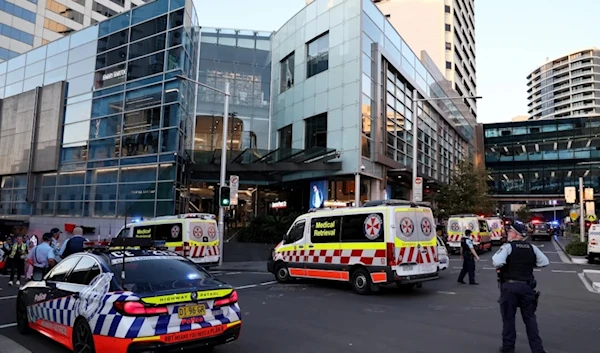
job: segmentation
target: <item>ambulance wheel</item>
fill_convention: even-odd
[[[363,268],[358,268],[353,271],[351,277],[351,284],[353,289],[357,294],[364,295],[371,293],[371,287],[372,285],[369,273]]]
[[[280,263],[276,265],[275,271],[275,275],[277,282],[282,283],[286,283],[290,281],[291,279],[289,272],[289,270],[285,264],[284,263]]]
[[[73,336],[72,340],[73,348],[74,353],[96,353],[95,349],[92,332],[86,320],[82,318],[77,319],[73,328]]]

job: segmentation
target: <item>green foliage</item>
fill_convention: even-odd
[[[532,214],[530,210],[527,206],[525,206],[517,211],[516,214],[516,215],[520,221],[527,222],[531,218]]]
[[[469,161],[461,161],[451,173],[449,183],[441,187],[440,192],[436,195],[435,200],[437,205],[436,209],[442,211],[438,215],[443,217],[455,214],[463,214],[467,213],[484,214],[492,213],[495,207],[495,203],[489,196],[489,188],[488,183],[490,172],[484,168],[476,167]]]
[[[586,256],[587,254],[587,243],[583,242],[582,242],[578,239],[576,239],[567,244],[565,250],[569,255],[576,256]]]
[[[244,228],[239,231],[236,238],[238,242],[270,244],[277,244],[282,240],[284,235],[288,230],[293,222],[299,215],[299,213],[289,213],[291,214],[281,216],[277,215],[258,215]]]

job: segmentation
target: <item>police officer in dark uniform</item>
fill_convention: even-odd
[[[532,353],[545,353],[539,333],[535,312],[537,308],[537,298],[540,294],[535,291],[536,283],[533,273],[534,267],[543,267],[549,265],[549,260],[536,246],[525,241],[523,233],[526,229],[517,230],[518,224],[508,228],[507,233],[509,242],[503,245],[495,254],[492,259],[494,266],[499,269],[499,275],[501,290],[501,295],[499,300],[503,323],[502,341],[501,353],[514,353],[516,338],[515,319],[517,308],[520,308]]]
[[[463,266],[458,278],[457,282],[460,283],[465,284],[464,279],[465,276],[468,272],[469,278],[469,284],[474,285],[479,285],[475,280],[475,258],[479,262],[479,257],[476,252],[473,245],[471,238],[472,231],[467,229],[464,235],[461,240],[461,256],[463,260]]]

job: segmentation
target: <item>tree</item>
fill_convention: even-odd
[[[526,206],[524,206],[516,212],[516,217],[517,215],[518,219],[524,222],[528,222],[532,215],[531,210]]]
[[[490,197],[488,182],[490,173],[488,170],[480,167],[475,167],[471,161],[461,161],[451,173],[449,183],[441,187],[440,191],[436,196],[437,209],[446,216],[457,214],[473,213],[478,214],[488,214],[493,212],[495,207],[495,203]]]

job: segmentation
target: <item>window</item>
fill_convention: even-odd
[[[452,48],[452,46],[450,42],[446,42],[445,44],[446,50],[451,50]]]
[[[44,28],[48,29],[54,32],[61,34],[67,34],[74,31],[74,30],[64,25],[54,21],[47,18],[45,19],[44,20]]]
[[[280,93],[281,93],[292,87],[294,84],[294,74],[295,70],[294,57],[294,52],[293,52],[285,58],[280,62],[280,70],[281,68],[280,77]]]
[[[33,41],[34,37],[33,35],[22,31],[7,25],[0,23],[0,35],[2,35],[22,42],[33,46]]]
[[[316,147],[327,147],[327,114],[325,113],[306,119],[305,122],[305,149]]]
[[[284,127],[280,129],[279,130],[279,148],[291,148],[292,146],[292,124],[289,125]]]
[[[133,237],[135,238],[159,240],[163,240],[169,242],[178,242],[182,241],[182,223],[166,223],[168,224],[163,224],[144,226],[138,226],[133,228]]]
[[[447,61],[446,62],[446,69],[452,69],[452,63]]]
[[[375,213],[371,214],[345,215],[342,219],[342,229],[341,242],[382,242],[385,240],[383,223],[383,213]]]
[[[450,13],[451,11],[450,6],[446,5],[445,6],[445,13]]]
[[[72,20],[78,23],[83,24],[84,15],[80,13],[69,8],[68,7],[53,0],[47,0],[46,5],[46,9],[47,9],[59,15]]]
[[[0,47],[0,60],[4,60],[5,61],[13,58],[17,56],[21,55],[21,54],[10,50],[5,48]]]
[[[110,35],[102,38],[98,40],[97,52],[101,52],[124,45],[128,41],[129,31],[130,30],[126,29]]]
[[[307,78],[311,77],[328,69],[328,59],[329,41],[328,32],[324,34],[308,43],[307,44]]]
[[[68,281],[70,283],[85,285],[88,285],[96,276],[100,274],[100,269],[99,264],[95,260],[88,256],[84,256],[77,264],[69,276]]]
[[[327,217],[313,218],[311,221],[311,243],[333,243],[340,242],[340,229],[341,217],[337,216],[332,217]]]
[[[111,9],[94,1],[92,5],[92,11],[94,11],[106,17],[111,17],[116,15],[118,13]]]
[[[445,31],[449,31],[447,32],[451,31],[451,25],[449,24],[445,24]]]
[[[65,277],[69,272],[77,263],[81,257],[79,256],[75,256],[60,262],[57,266],[53,268],[51,272],[46,276],[45,280],[50,281],[60,282],[64,281]]]
[[[0,10],[25,20],[32,23],[35,23],[36,17],[35,13],[25,9],[21,7],[11,3],[5,0],[0,0]]]
[[[481,232],[487,232],[488,230],[487,222],[485,221],[479,220],[479,228]]]
[[[304,235],[305,224],[306,224],[305,220],[299,220],[291,227],[288,233],[285,237],[284,242],[286,244],[290,244],[298,241],[302,239]]]

